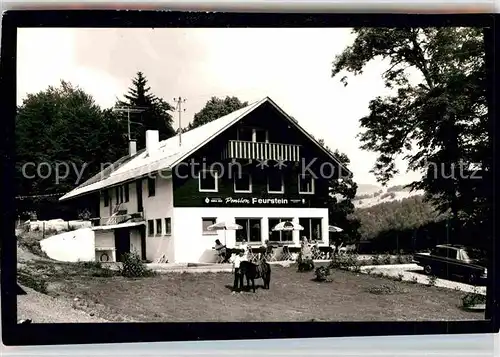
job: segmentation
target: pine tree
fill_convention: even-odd
[[[120,101],[117,105],[128,107],[144,109],[141,113],[130,113],[131,129],[131,138],[137,140],[138,149],[145,147],[145,134],[146,130],[158,130],[160,140],[165,140],[175,135],[175,131],[172,126],[173,120],[171,113],[174,109],[174,107],[162,99],[153,94],[146,78],[143,73],[139,71],[136,76],[132,81],[132,85],[129,89],[127,94],[124,95],[125,101]],[[125,112],[123,115],[127,115]]]

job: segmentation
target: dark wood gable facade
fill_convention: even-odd
[[[326,198],[328,194],[328,177],[339,176],[339,165],[269,102],[264,103],[226,130],[220,133],[191,156],[175,167],[173,171],[173,203],[175,207],[311,207],[319,208],[326,207]]]

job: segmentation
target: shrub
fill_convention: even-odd
[[[379,254],[375,254],[377,255],[372,256],[372,265],[380,265],[382,260],[382,258]]]
[[[120,274],[125,277],[146,277],[154,275],[154,271],[151,270],[146,266],[137,253],[126,253],[123,257],[122,267],[120,269]]]
[[[391,256],[388,254],[384,254],[381,259],[381,263],[387,265],[391,264]]]
[[[299,259],[298,264],[298,271],[301,272],[308,272],[314,270],[314,264],[313,259],[309,258],[307,259]]]
[[[437,277],[434,275],[432,275],[428,277],[428,285],[430,286],[434,286],[436,285]]]
[[[322,267],[318,267],[315,271],[315,280],[319,282],[328,282],[332,281],[329,279],[330,274],[330,270],[329,267],[321,266]]]
[[[486,302],[486,296],[484,295],[473,292],[474,293],[469,293],[465,294],[462,298],[462,306],[466,308],[481,304],[485,304]]]

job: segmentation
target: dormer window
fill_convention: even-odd
[[[298,177],[298,182],[299,194],[314,194],[314,178],[309,174],[299,174]]]
[[[218,172],[214,170],[201,170],[198,175],[199,187],[199,192],[218,192]]]

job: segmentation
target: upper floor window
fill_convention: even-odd
[[[258,129],[253,129],[253,136],[252,141],[257,142],[262,142],[264,143],[269,141],[268,138],[268,131],[263,129],[260,129],[256,128]]]
[[[309,174],[299,174],[298,177],[298,182],[299,194],[314,194],[314,178]]]
[[[148,177],[148,182],[147,180],[148,186],[148,196],[150,197],[155,196],[156,190],[156,179],[153,177]]]
[[[268,193],[284,193],[284,183],[283,176],[281,172],[273,172],[268,175]]]
[[[241,173],[241,175],[237,174],[234,179],[234,192],[237,193],[251,193],[252,191],[252,182],[250,174],[246,173]]]
[[[253,139],[253,132],[252,128],[246,127],[239,127],[238,129],[237,136],[237,140],[242,141],[252,141]]]
[[[104,207],[108,207],[110,202],[109,191],[104,189],[103,194]]]
[[[212,170],[201,170],[198,175],[199,185],[199,192],[218,192],[218,175],[217,171]]]
[[[123,186],[124,194],[124,202],[129,202],[129,183],[127,183]]]
[[[268,142],[268,130],[260,128],[244,127],[239,127],[237,133],[237,140],[241,141],[258,142]]]

